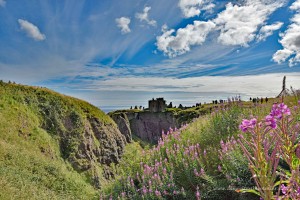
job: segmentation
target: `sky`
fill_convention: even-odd
[[[32,0],[24,2],[19,0],[0,0],[0,79],[30,85],[44,86],[64,94],[83,99],[105,110],[130,107],[136,105],[146,106],[149,99],[163,97],[174,105],[182,104],[187,106],[202,102],[210,102],[215,99],[225,99],[239,94],[245,100],[251,97],[275,96],[280,93],[283,76],[287,75],[287,87],[300,88],[300,0],[164,0]]]

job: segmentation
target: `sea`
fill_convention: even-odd
[[[98,107],[104,112],[107,113],[117,110],[131,109],[129,108],[131,107],[125,106],[102,106]]]

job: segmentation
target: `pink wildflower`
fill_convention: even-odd
[[[254,129],[255,126],[257,122],[258,121],[254,118],[253,118],[250,120],[244,119],[239,127],[241,131],[242,130],[244,132],[246,132],[252,129]]]
[[[163,168],[163,174],[165,175],[167,172],[166,168]]]
[[[287,116],[291,115],[290,109],[283,103],[279,103],[281,104],[274,104],[272,107],[272,109],[270,115],[278,119],[280,119],[284,116],[282,115],[287,115]]]
[[[196,198],[198,200],[200,200],[200,196],[199,187],[197,185]]]
[[[202,168],[201,167],[200,173],[203,174],[205,173],[204,169]]]
[[[267,126],[269,126],[274,129],[277,127],[276,120],[273,116],[269,115],[268,114],[265,118],[265,122]]]
[[[220,171],[221,173],[222,169],[220,165],[218,165],[218,171]]]
[[[199,174],[195,168],[194,171],[195,176],[197,176],[198,178]]]
[[[284,195],[287,194],[288,188],[288,187],[282,184],[281,186],[281,190]]]
[[[155,193],[155,195],[158,197],[162,196],[161,195],[160,190],[159,192],[156,188]]]
[[[300,143],[298,143],[296,150],[296,155],[300,160]]]
[[[124,192],[121,193],[122,198],[125,198],[126,193]]]

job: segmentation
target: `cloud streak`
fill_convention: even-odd
[[[112,106],[121,105],[124,107],[129,107],[136,104],[145,105],[150,98],[155,97],[164,96],[167,100],[172,102],[177,105],[180,103],[191,105],[200,102],[211,102],[211,100],[230,97],[240,94],[244,100],[248,100],[251,97],[273,97],[279,94],[281,90],[282,79],[285,74],[287,77],[287,87],[292,86],[295,88],[300,88],[299,77],[300,79],[300,72],[295,73],[281,73],[241,76],[209,76],[182,78],[162,77],[133,77],[119,78],[115,77],[110,79],[100,80],[94,80],[90,79],[75,83],[72,82],[63,84],[66,89],[64,93],[88,100],[92,103],[99,106]],[[53,84],[49,87],[54,88],[61,89],[62,85],[57,85]],[[264,81],[268,79],[268,84]],[[120,103],[119,99],[123,99]]]
[[[28,37],[32,38],[33,39],[36,41],[42,41],[46,39],[46,36],[40,32],[39,28],[37,26],[26,20],[20,19],[18,19],[18,22],[20,26],[20,29],[26,33]]]
[[[296,88],[300,88],[299,77],[300,79],[300,73],[287,73],[285,74],[279,73],[277,74],[249,75],[247,76],[213,76],[191,77],[187,78],[157,77],[136,77],[116,78],[105,80],[98,80],[92,81],[88,84],[87,84],[85,89],[90,90],[102,90],[129,91],[176,92],[216,92],[241,93],[249,95],[263,95],[274,96],[280,92],[283,75],[287,75],[287,86],[291,85]],[[265,84],[265,80],[269,80],[269,84]],[[258,91],[257,88],[261,88]]]

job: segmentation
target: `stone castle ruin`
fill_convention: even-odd
[[[154,98],[151,100],[149,100],[149,111],[152,112],[164,112],[167,107],[166,102],[164,99],[165,98],[158,98],[154,99]]]

